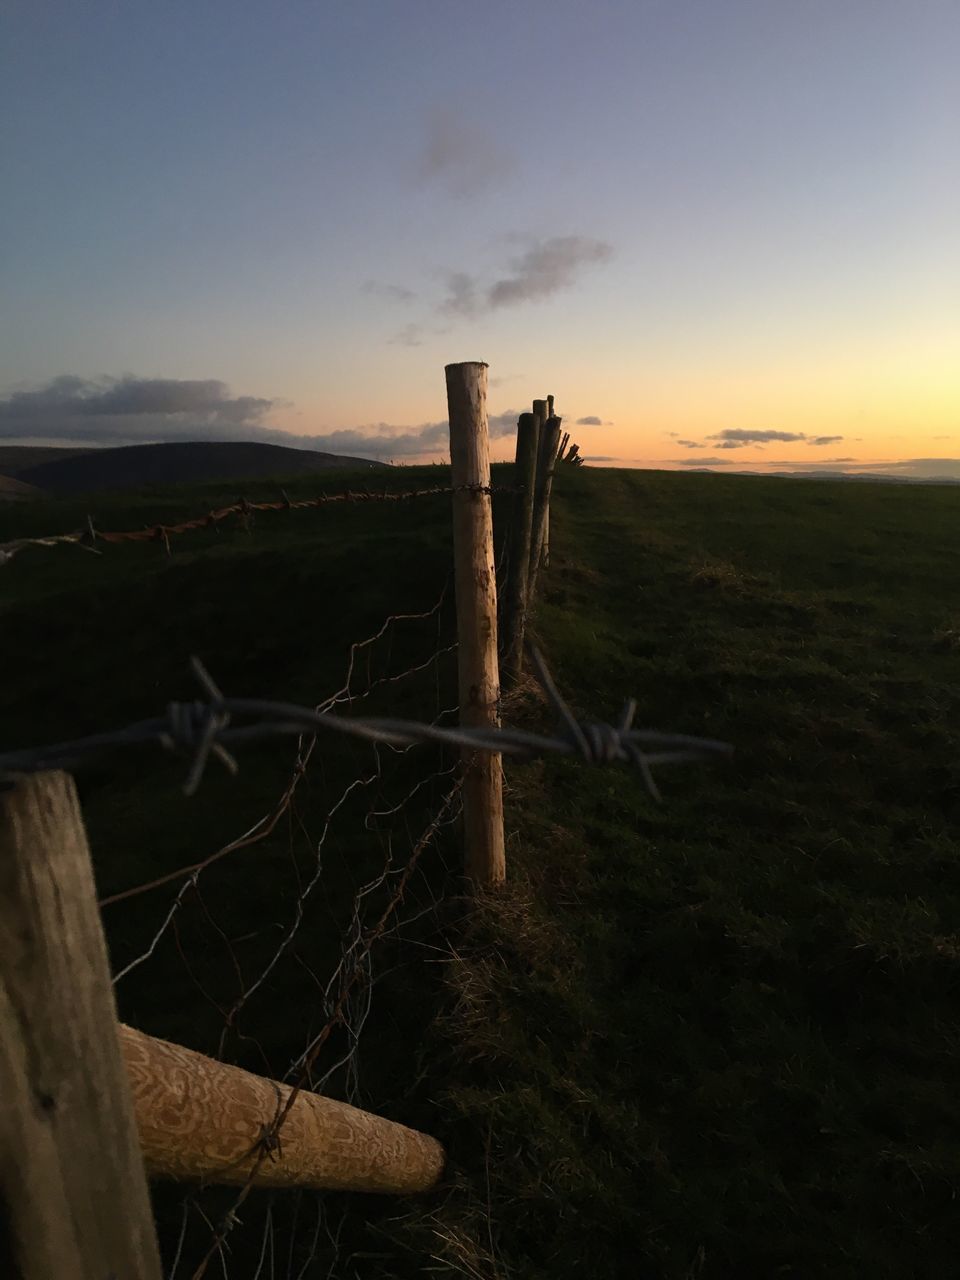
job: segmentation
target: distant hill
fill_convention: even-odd
[[[13,445],[0,445],[0,474],[20,479],[24,472],[40,464],[71,457],[93,451],[91,448],[74,447],[23,446]]]
[[[23,448],[23,455],[34,455],[26,465],[9,458],[15,447],[0,449],[0,465],[19,480],[58,495],[138,488],[146,485],[270,478],[315,472],[338,468],[371,469],[387,465],[368,460],[256,442],[186,442],[164,443],[78,451]]]
[[[36,487],[11,476],[0,474],[0,501],[22,501],[42,496],[42,491]]]

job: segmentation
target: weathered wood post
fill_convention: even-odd
[[[149,1174],[159,1177],[218,1184],[308,1188],[401,1194],[426,1191],[435,1185],[444,1167],[444,1150],[435,1139],[394,1122],[307,1091],[297,1093],[274,1141],[260,1158],[262,1140],[285,1109],[292,1090],[289,1084],[281,1084],[121,1025],[116,1029],[131,1085],[140,1144]]]
[[[543,567],[548,567],[549,561],[550,517],[550,509],[548,500],[546,508],[543,537],[541,549],[540,562]],[[555,414],[554,407],[554,395],[547,395],[546,408],[548,421],[554,418]],[[559,437],[557,450],[559,454]]]
[[[498,726],[500,690],[497,649],[497,605],[494,554],[487,407],[487,365],[482,362],[463,362],[446,366],[453,500],[453,523],[457,620],[460,722],[463,726]],[[466,875],[484,885],[495,885],[505,879],[501,756],[477,751],[468,757],[463,793]]]
[[[514,684],[521,670],[528,595],[529,570],[540,424],[534,413],[523,413],[519,417],[514,480],[521,490],[516,504],[511,543],[513,552],[506,596],[504,658],[504,681],[507,686]]]
[[[528,596],[531,602],[535,595],[538,573],[541,563],[549,516],[549,508],[560,433],[561,419],[552,416],[546,423],[540,437],[537,467],[537,489],[531,545]]]
[[[2,1273],[23,1280],[103,1280],[110,1276],[131,1280],[161,1280],[160,1261],[130,1092],[116,1034],[116,1011],[86,838],[72,778],[53,771],[24,778],[0,791],[0,1212],[5,1211],[13,1258]]]

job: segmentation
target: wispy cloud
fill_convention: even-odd
[[[364,293],[382,297],[399,303],[406,304],[413,302],[417,296],[416,292],[404,286],[391,283],[372,280],[367,280],[361,288]]]
[[[492,138],[483,128],[446,109],[436,109],[428,116],[424,141],[416,170],[420,180],[440,186],[451,196],[462,199],[476,196],[502,183],[516,166],[513,155]]]
[[[446,314],[468,316],[473,315],[481,307],[477,284],[473,277],[464,272],[452,272],[447,275],[447,297],[442,301],[440,309]]]
[[[812,446],[826,446],[843,441],[844,437],[840,435],[811,437],[801,432],[790,432],[773,429],[726,429],[706,437],[707,441],[717,441],[715,447],[724,450],[738,449],[750,446],[761,447],[766,444],[776,442],[794,443],[803,441]],[[691,441],[677,440],[686,448],[699,448],[704,446]]]
[[[733,460],[713,457],[705,458],[692,458],[676,459],[670,460],[670,464],[680,466],[688,467],[695,466],[699,467],[712,466],[728,466],[733,465]]]
[[[407,347],[416,347],[422,345],[423,327],[415,323],[409,323],[387,341],[391,345],[399,345]]]
[[[521,254],[510,261],[500,276],[486,283],[464,272],[452,272],[447,277],[447,295],[441,303],[441,309],[444,313],[466,316],[546,299],[575,285],[583,270],[608,260],[613,254],[612,247],[604,241],[577,235],[554,237],[534,242]]]
[[[593,415],[588,415],[576,419],[576,425],[597,426],[603,425],[603,421],[599,416]]]
[[[760,430],[740,429],[726,429],[707,437],[707,439],[721,442],[718,447],[729,449],[743,447],[753,444],[759,444],[777,441],[786,442],[794,442],[806,439],[806,434],[767,429]]]

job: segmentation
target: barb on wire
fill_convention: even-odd
[[[85,758],[132,746],[154,744],[191,758],[184,789],[187,795],[195,793],[209,758],[214,756],[233,773],[238,766],[228,748],[277,736],[329,730],[375,743],[405,746],[428,743],[530,759],[551,754],[577,755],[592,766],[624,761],[638,767],[652,796],[659,797],[650,769],[661,764],[702,761],[732,754],[730,744],[711,739],[632,728],[635,703],[628,701],[618,725],[577,720],[559,693],[539,650],[530,648],[538,678],[561,723],[559,734],[551,737],[509,727],[447,727],[391,718],[352,718],[268,699],[224,697],[197,657],[191,659],[193,670],[210,701],[169,704],[166,716],[142,721],[119,730],[59,743],[0,754],[0,775],[80,764]]]

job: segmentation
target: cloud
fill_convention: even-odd
[[[387,341],[391,345],[399,345],[409,347],[416,347],[422,345],[422,326],[414,323],[408,323],[405,327]]]
[[[704,444],[689,440],[681,439],[677,439],[677,444],[688,449],[702,449],[706,447]]]
[[[322,435],[302,438],[309,443],[298,447],[310,447],[329,452],[378,457],[383,459],[428,454],[441,449],[446,452],[449,442],[449,423],[445,421],[424,424],[415,428],[397,427],[384,423],[371,424],[354,429],[345,429]],[[519,412],[513,409],[488,416],[489,437],[496,439],[515,434]]]
[[[576,425],[599,426],[603,425],[602,419],[595,415],[590,415],[581,417],[576,420]]]
[[[545,299],[573,286],[584,268],[609,260],[613,251],[609,243],[583,236],[571,235],[550,238],[533,243],[527,250],[507,264],[504,274],[487,284],[464,272],[449,273],[447,277],[447,295],[440,305],[440,310],[448,314],[471,316],[484,312]]]
[[[254,441],[298,448],[385,458],[428,454],[447,447],[449,429],[446,420],[413,427],[379,423],[318,434],[300,434],[273,428],[264,419],[271,408],[283,405],[282,401],[248,396],[232,397],[224,383],[214,380],[143,379],[131,376],[90,380],[64,374],[36,390],[15,392],[0,401],[0,440],[40,443],[52,441],[114,446],[145,443],[184,441]],[[489,416],[489,430],[494,439],[514,433],[519,413],[513,409]]]
[[[592,455],[583,457],[585,462],[591,462],[595,463],[620,461],[620,458],[614,456]]]
[[[768,430],[726,429],[707,437],[707,439],[720,442],[716,447],[726,450],[746,447],[750,445],[758,446],[772,442],[795,442],[804,441],[809,445],[820,447],[844,441],[843,435],[811,437],[803,433]],[[679,441],[687,447],[701,447],[689,442]]]
[[[775,441],[794,442],[807,439],[806,434],[771,430],[725,429],[706,438],[710,440],[723,441],[718,447],[726,449],[744,447],[748,445]]]
[[[513,170],[515,163],[513,156],[494,141],[487,132],[445,109],[437,109],[429,114],[424,143],[416,169],[418,177],[423,181],[443,187],[449,195],[461,199],[473,197],[500,184]]]
[[[476,281],[466,273],[454,272],[447,275],[447,296],[441,304],[440,309],[447,314],[469,316],[475,314],[479,307],[480,303]]]
[[[511,264],[511,273],[493,283],[486,292],[488,307],[495,308],[545,298],[573,285],[579,272],[583,267],[609,259],[613,249],[605,242],[581,236],[564,236],[552,238],[534,245]]]
[[[386,298],[396,302],[405,304],[413,302],[418,297],[414,291],[406,287],[395,284],[373,280],[367,280],[362,287],[362,292]]]
[[[265,415],[281,401],[249,396],[232,397],[224,383],[217,380],[144,379],[128,375],[118,378],[85,379],[64,374],[36,390],[15,392],[0,402],[0,440],[16,437],[84,439],[116,443],[152,439],[252,439],[268,428],[262,426]]]
[[[690,467],[695,466],[699,467],[712,466],[726,466],[733,465],[733,460],[710,457],[706,458],[694,458],[676,459],[670,460],[671,465]]]

